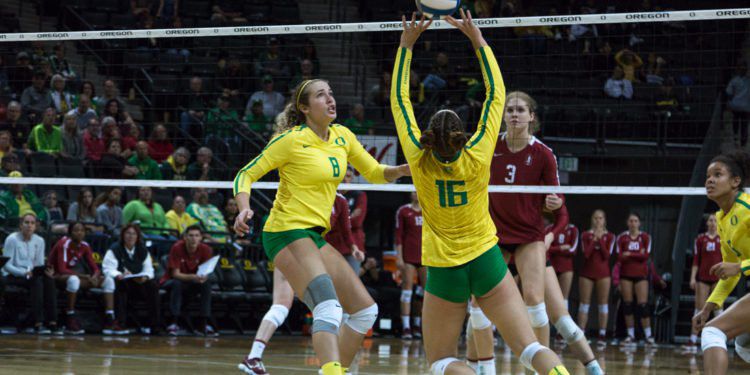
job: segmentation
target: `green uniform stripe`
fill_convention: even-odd
[[[486,99],[484,111],[482,118],[482,123],[481,128],[478,135],[471,143],[467,148],[470,148],[477,144],[481,140],[484,135],[486,131],[487,123],[487,119],[489,114],[489,110],[494,98],[495,87],[494,84],[494,78],[491,71],[484,48],[480,48],[480,53],[482,60],[482,64],[487,75],[490,86],[490,91],[489,95]]]
[[[741,270],[743,274],[747,274],[750,270],[750,266],[745,266],[747,267],[742,267]]]
[[[263,152],[267,149],[273,144],[288,134],[292,130],[290,129],[275,138],[268,143],[264,148],[259,155],[254,158],[250,163],[240,170],[234,180],[234,194],[237,195],[239,188],[239,183],[243,177],[244,172],[253,167],[263,155]]]
[[[419,148],[421,149],[422,147],[421,143],[416,139],[412,131],[410,119],[403,103],[403,100],[401,92],[402,79],[403,75],[403,70],[405,62],[405,58],[407,53],[407,48],[401,48],[401,55],[399,61],[397,84],[397,88],[396,93],[398,103],[403,116],[407,125],[407,132],[411,141]]]
[[[744,206],[746,207],[744,208],[750,209],[750,204],[738,198],[734,201],[738,203],[739,203]]]

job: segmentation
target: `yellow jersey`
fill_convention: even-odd
[[[181,235],[189,226],[200,223],[198,219],[191,217],[187,212],[183,212],[180,216],[173,210],[169,210],[165,215],[167,222],[167,226],[171,229],[177,230]]]
[[[263,230],[267,232],[276,232],[317,227],[324,228],[324,234],[330,230],[330,217],[338,186],[346,173],[347,164],[351,163],[370,183],[387,183],[384,174],[386,165],[379,164],[365,149],[349,129],[336,123],[328,127],[329,134],[328,141],[324,141],[306,125],[300,125],[276,136],[269,142],[262,152],[238,172],[233,183],[234,196],[241,192],[250,194],[251,184],[273,169],[278,169],[280,178],[278,190],[268,219]]]
[[[412,176],[423,212],[422,251],[422,264],[434,267],[450,267],[462,265],[476,258],[497,243],[496,229],[489,213],[488,202],[488,188],[491,162],[501,124],[505,98],[505,88],[497,62],[490,47],[486,46],[476,50],[480,63],[486,90],[486,96],[477,130],[464,148],[454,157],[449,160],[443,160],[437,155],[424,149],[419,141],[421,133],[414,116],[409,96],[409,78],[412,52],[406,48],[400,48],[397,54],[392,79],[391,97],[391,108],[404,154],[411,167]]]
[[[718,225],[718,233],[721,240],[721,252],[723,262],[736,263],[740,263],[741,268],[741,272],[747,276],[750,275],[750,196],[746,193],[740,193],[729,211],[725,213],[720,209],[716,214]],[[714,290],[709,297],[707,302],[711,302],[721,307],[740,279],[740,274],[733,277],[719,280]]]

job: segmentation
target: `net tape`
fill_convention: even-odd
[[[492,185],[488,187],[490,193],[550,193],[573,194],[608,195],[685,196],[701,196],[706,194],[705,188],[699,187],[658,187],[636,186],[527,186],[505,185]],[[31,185],[74,186],[101,186],[134,187],[147,186],[157,188],[197,188],[232,189],[232,181],[185,181],[149,180],[90,179],[70,178],[2,177],[0,181],[0,185],[19,184]],[[416,190],[412,184],[351,184],[343,183],[338,186],[338,190],[345,191],[349,190],[395,192],[412,192]],[[252,189],[269,190],[277,190],[279,182],[257,182],[252,184]]]
[[[154,29],[66,31],[61,32],[13,33],[0,34],[0,42],[45,40],[51,41],[115,39],[164,38],[226,36],[244,36],[346,32],[376,32],[401,30],[401,22],[343,23],[287,25],[251,26],[194,28]],[[560,16],[542,16],[476,19],[473,21],[481,28],[491,28],[537,26],[558,26],[578,24],[645,23],[750,18],[750,7],[729,9],[695,10],[676,11],[570,15]],[[453,27],[444,21],[436,20],[430,28],[435,29],[450,29]]]

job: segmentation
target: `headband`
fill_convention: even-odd
[[[299,102],[301,95],[308,84],[312,82],[314,80],[306,80],[302,85],[299,90],[297,94],[296,101],[296,109],[299,109]]]

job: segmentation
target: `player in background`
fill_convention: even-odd
[[[414,279],[418,278],[417,293],[418,297],[422,297],[426,279],[427,270],[421,265],[422,249],[422,226],[423,222],[422,211],[416,192],[411,192],[410,197],[410,203],[403,205],[396,211],[395,234],[394,242],[397,255],[397,266],[401,272],[402,284],[400,307],[403,331],[402,332],[402,339],[421,338],[421,310],[415,302],[413,329],[410,323],[412,312],[412,300],[414,285]]]
[[[690,288],[695,291],[695,310],[694,314],[698,314],[703,308],[709,295],[714,289],[719,279],[716,275],[710,273],[711,268],[722,261],[721,254],[721,240],[718,234],[717,220],[716,215],[712,213],[706,218],[706,232],[698,235],[695,240],[694,247],[693,262],[690,279]],[[693,349],[697,349],[697,335],[701,332],[693,324],[689,345]],[[719,315],[722,310],[721,309],[714,311],[715,315]]]
[[[574,224],[570,223],[560,231],[554,232],[555,225],[550,224],[545,227],[545,244],[548,244],[548,253],[549,259],[556,274],[564,300],[565,305],[569,308],[569,298],[573,277],[573,260],[578,247],[579,237],[579,230]],[[564,204],[559,210],[567,210]]]
[[[368,200],[366,192],[354,190],[352,191],[343,191],[339,192],[346,198],[349,206],[351,227],[354,243],[360,250],[365,251],[365,246],[366,240],[363,225],[367,214]],[[364,253],[356,253],[350,252],[343,255],[347,261],[354,270],[357,275],[362,265],[361,264],[364,259]],[[354,177],[354,170],[348,166],[343,181],[345,183],[351,183]]]
[[[610,258],[614,248],[616,236],[607,230],[605,211],[598,209],[592,213],[590,228],[581,235],[582,250],[584,261],[579,273],[579,291],[580,303],[578,313],[578,324],[585,331],[587,326],[592,293],[595,288],[599,317],[598,315],[599,330],[598,335],[599,343],[606,345],[609,301],[609,294],[611,286],[611,277]]]
[[[750,196],[743,191],[750,176],[750,155],[742,149],[716,156],[708,166],[705,185],[708,198],[716,203],[719,207],[716,217],[718,225],[718,234],[721,239],[722,262],[715,265],[710,269],[710,273],[718,277],[719,281],[702,309],[693,319],[693,323],[698,329],[702,329],[701,344],[703,355],[704,370],[706,375],[723,375],[727,373],[728,365],[727,340],[735,338],[735,353],[746,362],[750,362],[750,296],[746,294],[719,315],[706,323],[712,312],[721,309],[726,299],[740,280],[740,273],[750,277]]]
[[[635,344],[634,314],[637,310],[640,317],[645,339],[648,344],[655,344],[650,323],[650,311],[648,303],[649,289],[649,267],[648,263],[652,244],[651,236],[647,233],[640,230],[641,222],[640,216],[632,211],[627,220],[628,230],[620,234],[616,240],[617,261],[620,271],[620,290],[623,302],[623,309],[627,331],[627,337],[621,344],[626,345]]]

